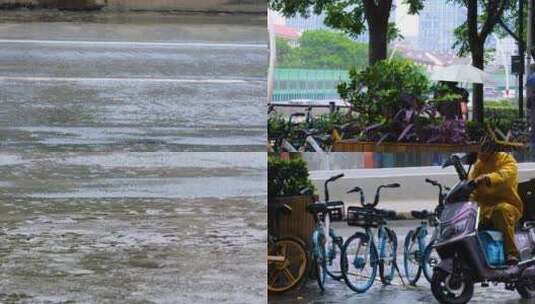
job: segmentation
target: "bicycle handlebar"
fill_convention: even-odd
[[[361,188],[357,186],[352,189],[346,192],[349,193],[347,194],[355,192],[356,193],[360,193],[360,199],[361,205],[365,206],[365,200],[363,192]]]
[[[325,201],[328,202],[329,200],[329,194],[328,187],[328,183],[332,182],[344,176],[344,174],[342,173],[331,177],[325,181],[324,186]]]
[[[331,182],[336,180],[342,177],[344,177],[344,173],[343,173],[330,177],[327,181],[327,182]]]
[[[373,207],[377,205],[379,203],[380,197],[380,192],[382,188],[399,188],[401,185],[398,183],[393,183],[391,184],[381,185],[377,188],[374,200],[374,202],[372,205]]]
[[[435,186],[440,186],[440,182],[439,184],[437,181],[429,179],[430,178],[426,178],[425,180],[426,182],[431,184]]]

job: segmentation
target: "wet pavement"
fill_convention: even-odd
[[[306,281],[301,287],[281,295],[269,295],[269,304],[346,304],[362,303],[389,304],[393,303],[402,304],[427,303],[438,303],[434,298],[430,290],[430,286],[422,274],[416,286],[404,286],[398,275],[391,285],[387,286],[383,286],[379,279],[378,274],[375,283],[366,293],[360,294],[353,292],[350,288],[346,286],[343,280],[339,282],[328,278],[325,292],[321,293],[317,284],[313,279]],[[481,288],[478,283],[475,287],[474,297],[470,303],[534,303],[521,299],[517,292],[506,290],[502,284],[485,288]],[[418,221],[391,221],[389,224],[396,232],[398,239],[397,262],[403,274],[403,252],[402,245],[405,237],[410,229],[414,229],[419,223]],[[348,226],[344,223],[335,223],[335,227],[337,234],[343,236],[344,240],[351,236],[358,228]]]
[[[17,153],[3,152],[0,158],[0,303],[215,303],[265,303],[266,196],[266,153],[80,153]]]
[[[12,11],[2,13],[0,20],[0,136],[2,150],[47,152],[54,151],[77,152],[112,151],[265,151],[267,47],[266,16],[255,15],[140,13],[84,13],[49,11]]]

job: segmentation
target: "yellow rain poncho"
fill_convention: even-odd
[[[517,189],[518,184],[517,177],[517,162],[511,154],[504,152],[496,152],[484,155],[480,155],[469,175],[469,179],[474,179],[482,175],[488,176],[489,185],[481,185],[472,193],[472,199],[479,203],[481,209],[480,224],[484,226],[490,226],[503,232],[506,254],[518,257],[518,252],[514,243],[514,233],[516,224],[522,216],[523,209],[522,202],[518,194]]]

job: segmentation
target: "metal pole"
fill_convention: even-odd
[[[527,44],[529,55],[528,63],[530,63],[528,76],[532,74],[530,73],[535,73],[535,66],[531,63],[535,62],[535,51],[534,47],[535,41],[535,0],[529,0],[528,21],[528,42]],[[530,125],[532,129],[530,139],[530,145],[531,153],[535,159],[535,101],[535,90],[532,88],[528,88],[528,98],[530,98],[531,102],[529,111],[530,115]]]
[[[268,9],[268,24],[269,46],[269,62],[267,82],[267,91],[268,95],[267,98],[268,104],[272,101],[274,85],[274,77],[276,61],[276,38],[273,23],[273,18],[271,10]]]
[[[523,94],[524,96],[523,87],[523,79],[525,64],[525,51],[521,42],[518,42],[518,50],[521,61],[521,70],[518,76],[518,98],[519,114],[519,118],[524,118],[524,111]],[[524,19],[524,0],[519,0],[519,9],[518,32],[519,30],[518,36],[521,40],[523,39]]]

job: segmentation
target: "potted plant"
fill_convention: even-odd
[[[310,189],[313,194],[315,189],[309,178],[308,169],[304,160],[300,156],[294,157],[299,154],[292,154],[292,159],[282,159],[277,155],[273,154],[268,157],[268,204],[286,204],[292,208],[292,213],[279,219],[279,232],[281,236],[284,235],[297,237],[308,243],[309,238],[314,226],[314,222],[313,218],[306,210],[307,205],[313,203],[314,199],[311,195],[301,195],[300,191],[305,188]],[[267,213],[271,223],[273,214]]]

